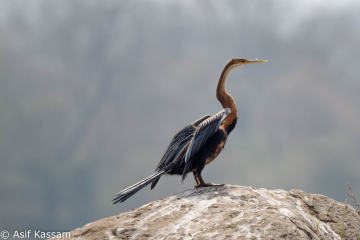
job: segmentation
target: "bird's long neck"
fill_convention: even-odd
[[[222,126],[224,127],[226,132],[229,134],[234,128],[236,124],[237,118],[237,111],[236,107],[235,102],[231,95],[226,92],[225,86],[227,78],[229,74],[233,69],[237,67],[238,66],[232,65],[229,62],[225,67],[221,74],[217,87],[216,94],[217,98],[220,102],[222,104],[223,108],[228,108],[232,111],[231,112],[227,117]]]

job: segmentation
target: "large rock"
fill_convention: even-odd
[[[286,239],[341,239],[342,224],[345,211],[343,239],[357,239],[356,229],[360,233],[360,212],[351,207],[322,195],[314,194],[308,194],[300,190],[270,190],[259,188],[227,185],[222,187],[213,187],[188,190],[162,200],[155,201],[133,210],[111,217],[99,220],[88,224],[71,232],[71,239],[162,239],[170,240],[189,239]]]

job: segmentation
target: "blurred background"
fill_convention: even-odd
[[[173,136],[187,124],[207,114],[213,114],[222,109],[215,96],[217,81],[226,62],[233,57],[268,59],[267,63],[244,66],[233,71],[227,81],[227,89],[236,101],[239,113],[238,125],[230,136],[223,153],[203,171],[205,181],[272,189],[301,189],[308,193],[322,194],[341,202],[353,200],[347,195],[346,183],[352,184],[354,194],[360,199],[360,47],[360,1],[288,1],[284,0],[252,1],[143,1],[35,0],[29,1],[5,0],[0,3],[0,226],[4,229],[72,230],[98,219],[119,214],[158,199],[164,198],[193,187],[196,183],[190,175],[182,185],[180,177],[163,177],[153,191],[147,187],[122,204],[111,205],[112,195],[152,174]]]

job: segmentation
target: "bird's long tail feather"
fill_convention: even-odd
[[[166,174],[166,170],[162,170],[158,172],[139,182],[121,191],[115,195],[113,201],[112,199],[113,204],[115,204],[119,202],[123,202],[128,198],[130,197],[143,188],[149,184],[157,180],[164,174]]]

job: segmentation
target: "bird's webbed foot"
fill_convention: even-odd
[[[218,186],[223,186],[226,184],[218,184],[208,183],[205,183],[201,184],[195,185],[195,188],[205,187]]]
[[[224,186],[224,184],[219,184],[207,183],[206,184],[202,178],[201,173],[199,173],[195,171],[196,172],[193,172],[195,179],[197,183],[197,185],[195,185],[195,188],[205,187],[218,186],[218,187],[220,186]]]

